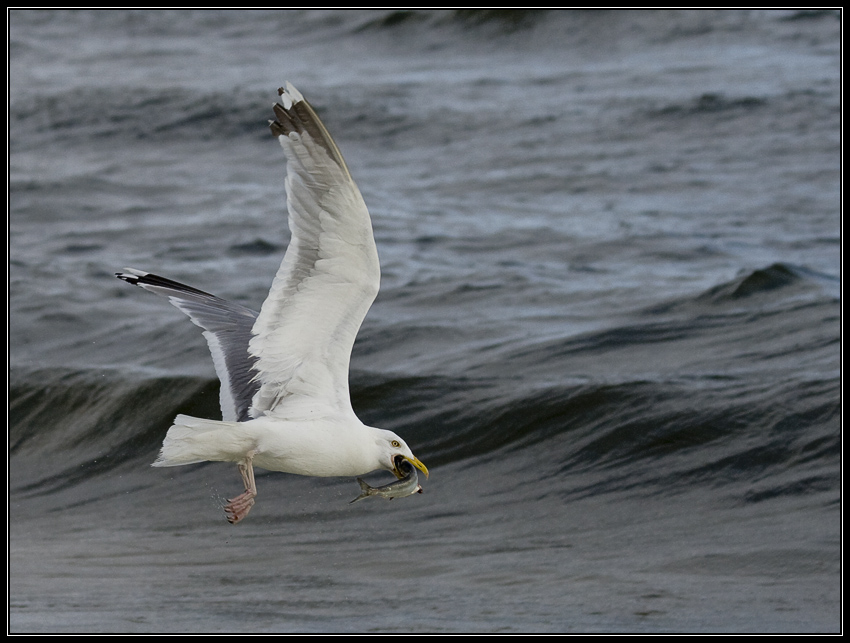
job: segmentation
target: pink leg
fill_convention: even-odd
[[[252,463],[253,453],[251,451],[243,462],[238,463],[238,467],[242,477],[245,489],[244,493],[228,501],[228,503],[224,508],[228,522],[235,524],[241,521],[247,515],[254,504],[257,493]]]

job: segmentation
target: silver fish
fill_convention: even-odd
[[[377,487],[373,487],[360,478],[356,478],[362,490],[362,494],[350,502],[350,504],[371,496],[379,496],[389,499],[408,496],[418,492],[422,494],[422,488],[418,481],[418,476],[415,468],[410,462],[402,458],[398,458],[396,462],[396,469],[401,473],[406,474],[402,478],[393,482]]]

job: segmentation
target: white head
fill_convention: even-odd
[[[391,471],[399,478],[405,477],[403,473],[399,471],[395,464],[395,460],[396,456],[401,456],[412,464],[428,477],[428,471],[424,464],[415,457],[410,449],[403,439],[391,431],[379,429],[375,429],[375,435],[380,454],[379,456],[381,468]]]

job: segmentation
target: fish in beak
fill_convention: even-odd
[[[393,460],[394,466],[392,470],[396,477],[400,479],[405,477],[406,474],[399,470],[399,461],[406,461],[424,473],[427,479],[429,475],[427,468],[419,459],[414,456],[412,459],[402,455],[396,455]]]

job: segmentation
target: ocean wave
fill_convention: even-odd
[[[834,466],[840,453],[840,380],[821,379],[805,382],[727,376],[610,382],[597,381],[542,385],[511,378],[507,380],[395,376],[356,372],[352,376],[352,399],[363,421],[402,433],[433,470],[457,461],[517,460],[531,478],[570,477],[558,490],[567,495],[620,492],[666,493],[696,485],[745,484],[736,494],[750,502],[780,493],[801,493],[835,483]],[[28,495],[51,493],[121,468],[144,468],[153,460],[171,420],[179,413],[218,418],[217,382],[203,378],[171,376],[140,377],[115,373],[35,371],[16,378],[10,392],[10,459],[23,463],[46,459],[64,463],[47,473],[16,477],[16,492]]]
[[[90,87],[54,94],[40,94],[17,97],[10,103],[10,146],[13,151],[22,151],[51,142],[88,141],[88,145],[96,144],[98,139],[125,140],[129,143],[140,141],[174,142],[175,136],[196,141],[204,130],[214,131],[217,139],[259,140],[271,138],[263,117],[271,114],[269,97],[257,93],[210,91],[200,93],[183,88],[167,87],[134,88],[131,93],[119,82],[110,87]]]
[[[55,467],[21,467],[22,474],[15,477],[17,493],[36,494],[57,491],[113,470],[129,462],[136,463],[153,461],[162,438],[176,413],[205,415],[218,413],[218,383],[201,378],[172,376],[143,377],[97,369],[85,370],[41,369],[30,371],[15,368],[9,394],[9,454],[12,461],[30,462],[51,461]]]
[[[504,341],[482,345],[469,333],[457,335],[458,349],[467,351],[467,370],[456,375],[353,371],[351,378],[353,404],[365,422],[402,431],[425,448],[436,464],[486,454],[512,445],[534,443],[562,433],[606,427],[602,451],[609,457],[636,457],[657,452],[658,445],[698,445],[715,433],[709,428],[689,433],[688,426],[711,427],[724,413],[745,423],[752,413],[765,415],[776,401],[799,397],[804,408],[812,406],[806,396],[786,389],[771,401],[770,387],[790,388],[808,370],[817,375],[801,379],[821,382],[831,391],[828,363],[834,362],[836,339],[829,330],[837,325],[837,300],[824,292],[816,274],[790,264],[771,264],[704,291],[639,310],[607,328],[574,336],[525,342]],[[11,371],[10,404],[10,456],[45,451],[78,452],[83,459],[108,452],[114,463],[151,456],[174,415],[182,413],[218,417],[218,382],[209,378],[134,369],[30,369],[17,364]],[[396,344],[446,334],[452,327],[431,329],[404,324],[367,334],[361,359],[376,351],[394,353]],[[631,448],[616,426],[634,435],[663,431],[655,443],[651,437]],[[720,390],[730,408],[709,411]],[[697,399],[704,407],[687,420]]]

